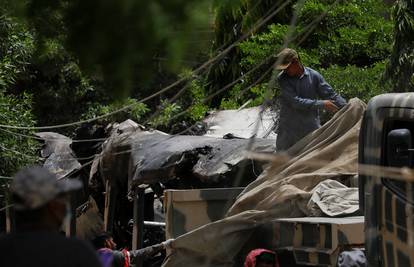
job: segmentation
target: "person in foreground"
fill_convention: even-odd
[[[270,250],[259,248],[260,249],[255,249],[249,252],[249,253],[246,257],[244,265],[244,267],[279,267],[279,265],[276,253]]]
[[[331,113],[335,113],[341,108],[346,105],[346,100],[336,93],[318,72],[308,67],[303,66],[300,60],[298,53],[294,50],[289,48],[284,48],[277,56],[276,69],[281,71],[277,79],[281,89],[280,106],[281,104],[279,127],[276,143],[276,147],[277,151],[287,150],[306,135],[320,127],[319,109],[324,109]]]
[[[95,237],[92,241],[92,243],[97,250],[99,258],[103,267],[128,267],[136,263],[141,260],[145,260],[153,256],[166,249],[171,248],[172,239],[167,240],[159,244],[136,250],[128,251],[124,249],[120,251],[116,250],[117,244],[115,243],[111,234],[104,232]]]
[[[21,170],[14,177],[11,186],[12,197],[14,201],[14,205],[16,222],[16,232],[9,234],[0,237],[0,266],[24,267],[29,266],[49,267],[54,266],[67,267],[72,266],[83,267],[96,267],[101,266],[97,257],[96,253],[88,243],[72,238],[67,238],[59,232],[64,221],[70,215],[69,196],[69,192],[80,189],[83,184],[77,180],[58,180],[56,176],[51,173],[44,168],[39,166],[33,166]]]

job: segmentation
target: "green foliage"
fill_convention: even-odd
[[[384,67],[384,61],[390,52],[392,32],[392,22],[386,19],[386,14],[390,12],[381,0],[355,1],[340,1],[333,5],[335,1],[321,0],[307,0],[300,11],[297,24],[294,29],[292,42],[288,46],[297,50],[304,65],[319,70],[333,87],[348,98],[357,97],[367,101],[371,96],[388,91],[389,87],[380,82]],[[281,49],[286,37],[288,29],[288,23],[275,23],[268,26],[267,30],[250,38],[239,45],[241,56],[240,63],[241,69],[244,73],[261,63],[264,59],[274,57]],[[249,99],[254,103],[259,103],[266,91],[265,86],[259,85],[252,88],[257,91],[248,93],[243,96],[238,96],[241,90],[240,85],[232,90],[229,96],[222,99],[221,108],[237,108]],[[258,71],[246,78],[246,84],[253,83],[263,72]]]
[[[288,26],[279,24],[273,24],[268,27],[268,31],[254,36],[247,41],[243,42],[239,46],[243,56],[241,62],[242,67],[248,67],[256,65],[267,58],[275,54],[279,50],[282,45],[288,30]]]
[[[400,1],[396,1],[393,11],[393,15],[395,23],[394,28],[395,28],[394,41],[392,52],[389,63],[387,67],[386,76],[392,83],[393,92],[405,92],[414,91],[414,2],[411,0],[402,0]]]
[[[216,15],[215,26],[215,36],[214,49],[221,49],[238,40],[242,35],[247,33],[253,26],[278,8],[284,1],[264,0],[257,1],[255,0],[243,0],[238,3],[233,1],[232,5],[227,5],[220,1],[216,1],[215,10]],[[211,69],[208,76],[209,86],[209,93],[212,93],[233,81],[239,77],[243,70],[240,64],[242,57],[240,49],[236,48],[231,51],[226,57],[221,58],[214,68]],[[291,18],[292,3],[288,3],[284,10],[274,15],[270,21],[275,23],[288,24]],[[227,95],[223,93],[214,98],[211,104],[215,107],[219,105],[222,97]],[[257,53],[263,56],[264,51],[257,50]],[[252,64],[247,58],[243,64]],[[259,33],[266,27],[262,27],[256,31]],[[251,44],[257,48],[261,42],[258,39],[258,45]],[[252,47],[251,51],[256,50]]]
[[[237,109],[240,105],[244,104],[240,102],[242,102],[244,98],[242,94],[241,95],[242,88],[241,84],[236,84],[231,90],[228,97],[226,97],[222,98],[220,106],[220,109]]]
[[[191,100],[191,102],[189,110],[187,117],[192,121],[198,121],[204,118],[206,113],[209,109],[208,105],[204,102],[206,95],[203,82],[197,79],[195,79],[190,82],[189,91],[189,97]]]
[[[4,90],[15,83],[21,76],[26,74],[28,67],[28,63],[34,51],[34,43],[31,34],[27,31],[22,23],[15,19],[0,14],[0,90]]]
[[[332,64],[346,65],[351,64],[362,66],[370,65],[387,57],[390,52],[390,45],[392,37],[392,23],[384,17],[388,12],[387,8],[383,5],[382,1],[376,0],[352,2],[342,5],[338,5],[331,9],[325,8],[327,15],[320,23],[320,25],[303,45],[305,47],[313,46],[313,48],[318,48],[320,52],[320,58],[322,66],[328,66]],[[305,3],[304,9],[308,8]],[[318,40],[316,43],[314,39]]]
[[[107,105],[97,104],[93,105],[82,115],[82,119],[91,119],[107,114],[111,113],[123,107],[127,106],[131,106],[131,108],[115,114],[112,116],[104,118],[99,121],[102,123],[108,123],[116,121],[117,122],[122,122],[128,119],[130,119],[138,123],[140,123],[143,117],[149,110],[147,106],[143,103],[139,102],[136,99],[128,98],[123,100],[112,103]]]
[[[335,65],[328,68],[319,70],[325,79],[334,89],[337,92],[347,99],[355,97],[359,98],[367,103],[373,96],[389,92],[390,88],[390,83],[384,83],[381,78],[385,69],[385,62],[379,62],[370,67],[358,67],[351,65],[344,67]]]
[[[146,1],[114,0],[103,1],[99,0],[74,0],[70,1],[62,0],[14,0],[18,2],[24,2],[23,9],[24,16],[36,30],[38,47],[43,48],[48,39],[62,39],[65,47],[78,58],[82,68],[103,77],[108,85],[106,89],[114,96],[121,97],[126,95],[133,86],[133,80],[148,81],[151,76],[149,65],[153,62],[153,57],[160,54],[167,58],[170,67],[176,69],[186,50],[191,48],[188,44],[188,40],[195,35],[191,31],[202,25],[208,25],[209,14],[207,13],[209,1],[185,0],[174,0],[164,1],[160,0]]]
[[[263,104],[266,99],[270,99],[274,97],[275,91],[272,92],[272,95],[268,95],[268,85],[267,83],[264,83],[260,84],[251,88],[250,91],[252,94],[251,99],[253,100],[249,103],[248,107],[252,107],[261,105],[262,104]]]
[[[154,116],[150,118],[149,124],[153,127],[159,128],[164,131],[169,131],[172,126],[176,123],[183,120],[193,123],[203,119],[209,108],[206,102],[206,94],[204,81],[199,79],[201,78],[194,75],[187,84],[183,89],[184,91],[179,99],[173,103],[165,99],[162,100],[158,108],[158,113]],[[189,77],[193,76],[190,71],[184,71],[183,75],[189,76]]]
[[[75,121],[79,119],[83,113],[87,111],[88,106],[107,101],[108,97],[104,93],[98,80],[93,80],[82,72],[74,58],[65,51],[64,48],[54,41],[50,41],[48,44],[49,49],[32,63],[30,70],[31,75],[26,79],[20,81],[20,83],[25,85],[25,91],[29,91],[33,94],[35,103],[34,108],[39,124],[44,125],[58,124]]]
[[[102,101],[105,96],[100,92],[104,90],[97,90],[93,80],[85,76],[81,71],[75,59],[64,48],[60,39],[53,38],[45,39],[41,50],[36,50],[35,33],[24,23],[20,19],[6,15],[0,15],[0,22],[0,62],[0,89],[10,94],[21,95],[27,92],[33,96],[33,109],[38,123],[45,125],[64,123],[77,120],[83,112],[87,110],[87,105]]]
[[[392,23],[383,17],[387,10],[380,0],[356,1],[345,1],[332,7],[328,1],[309,0],[305,2],[299,15],[298,24],[295,28],[294,41],[289,46],[297,49],[300,54],[303,63],[312,67],[336,65],[345,66],[349,64],[360,66],[367,66],[386,58],[389,53],[392,34]],[[246,67],[255,65],[265,58],[276,54],[281,48],[286,36],[288,25],[284,24],[273,24],[264,32],[251,38],[240,45],[242,56],[241,64]],[[308,25],[312,25],[315,21],[319,21],[311,32]]]
[[[226,97],[221,100],[220,109],[237,109],[241,106],[247,104],[245,107],[252,107],[260,105],[268,98],[273,98],[277,92],[272,90],[271,94],[273,95],[268,95],[268,83],[261,83],[248,89],[243,87],[247,86],[244,84],[238,84],[232,88],[229,94],[229,97]]]
[[[179,104],[175,103],[171,103],[168,101],[164,99],[165,100],[161,100],[161,103],[159,108],[160,112],[158,115],[153,118],[149,124],[154,127],[157,128],[165,129],[169,127],[174,121],[173,122],[173,117],[182,111],[182,107]]]
[[[32,164],[37,161],[37,157],[35,157],[36,151],[38,147],[35,140],[22,137],[0,130],[0,175],[5,176],[11,176],[20,168],[28,164]],[[7,95],[0,91],[0,120],[2,124],[6,124],[20,126],[34,126],[35,122],[31,110],[31,98],[29,95],[25,95],[21,98],[19,98]],[[16,132],[18,134],[22,131]]]
[[[30,34],[24,30],[24,26],[17,20],[0,14],[0,112],[0,123],[19,126],[34,126],[35,121],[32,111],[32,97],[27,94],[23,94],[19,97],[6,94],[6,90],[15,85],[18,80],[27,75],[27,71],[29,67],[28,63],[34,50],[34,44]],[[34,156],[37,148],[37,143],[30,139],[14,135],[3,130],[0,133],[0,175],[11,175],[21,167],[27,164],[35,162],[37,158]]]

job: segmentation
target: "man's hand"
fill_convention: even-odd
[[[324,100],[323,102],[324,104],[324,108],[328,111],[334,113],[338,111],[339,109],[332,101],[328,100]]]
[[[172,249],[172,244],[174,240],[175,239],[169,239],[165,241],[160,244],[162,245],[164,249]]]

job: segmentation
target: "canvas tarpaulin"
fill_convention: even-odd
[[[334,180],[329,179],[323,181],[316,186],[312,191],[312,196],[307,205],[307,215],[312,216],[322,216],[327,215],[332,217],[337,216],[343,216],[353,214],[359,210],[358,191],[358,187],[348,187],[339,182]]]
[[[163,266],[167,267],[190,266],[233,266],[235,257],[249,239],[255,228],[277,218],[307,216],[307,205],[312,194],[312,190],[321,182],[328,179],[339,180],[354,176],[357,171],[358,143],[358,135],[361,121],[366,105],[358,99],[351,99],[347,105],[335,114],[333,118],[319,129],[309,134],[287,151],[291,158],[287,163],[280,165],[273,164],[257,179],[247,186],[230,209],[225,219],[208,224],[177,238],[173,243],[173,249]],[[311,161],[315,162],[319,161],[328,163],[322,165],[306,164]]]

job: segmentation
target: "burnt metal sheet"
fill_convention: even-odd
[[[105,180],[116,178],[124,182],[127,177],[130,185],[135,186],[142,184],[150,184],[179,177],[184,178],[197,178],[202,182],[214,183],[224,178],[244,161],[252,161],[245,156],[245,151],[249,143],[249,139],[225,139],[201,136],[169,135],[156,131],[146,131],[136,130],[119,134],[116,130],[105,144],[100,160],[100,168]],[[275,148],[275,140],[255,139],[252,146],[252,150],[258,152],[273,152]]]
[[[57,175],[58,179],[66,176],[81,168],[81,165],[76,158],[71,148],[72,140],[65,136],[57,133],[51,132],[40,132],[35,134],[37,136],[41,138],[44,142],[43,146],[41,150],[41,155],[45,160],[43,166],[53,173]]]
[[[226,110],[213,112],[203,120],[207,127],[207,132],[204,136],[216,137],[221,138],[227,135],[230,135],[241,138],[250,138],[254,136],[266,139],[276,139],[275,131],[278,121],[279,114],[275,111],[269,108],[265,109],[260,116],[262,107],[256,107],[234,110]]]

